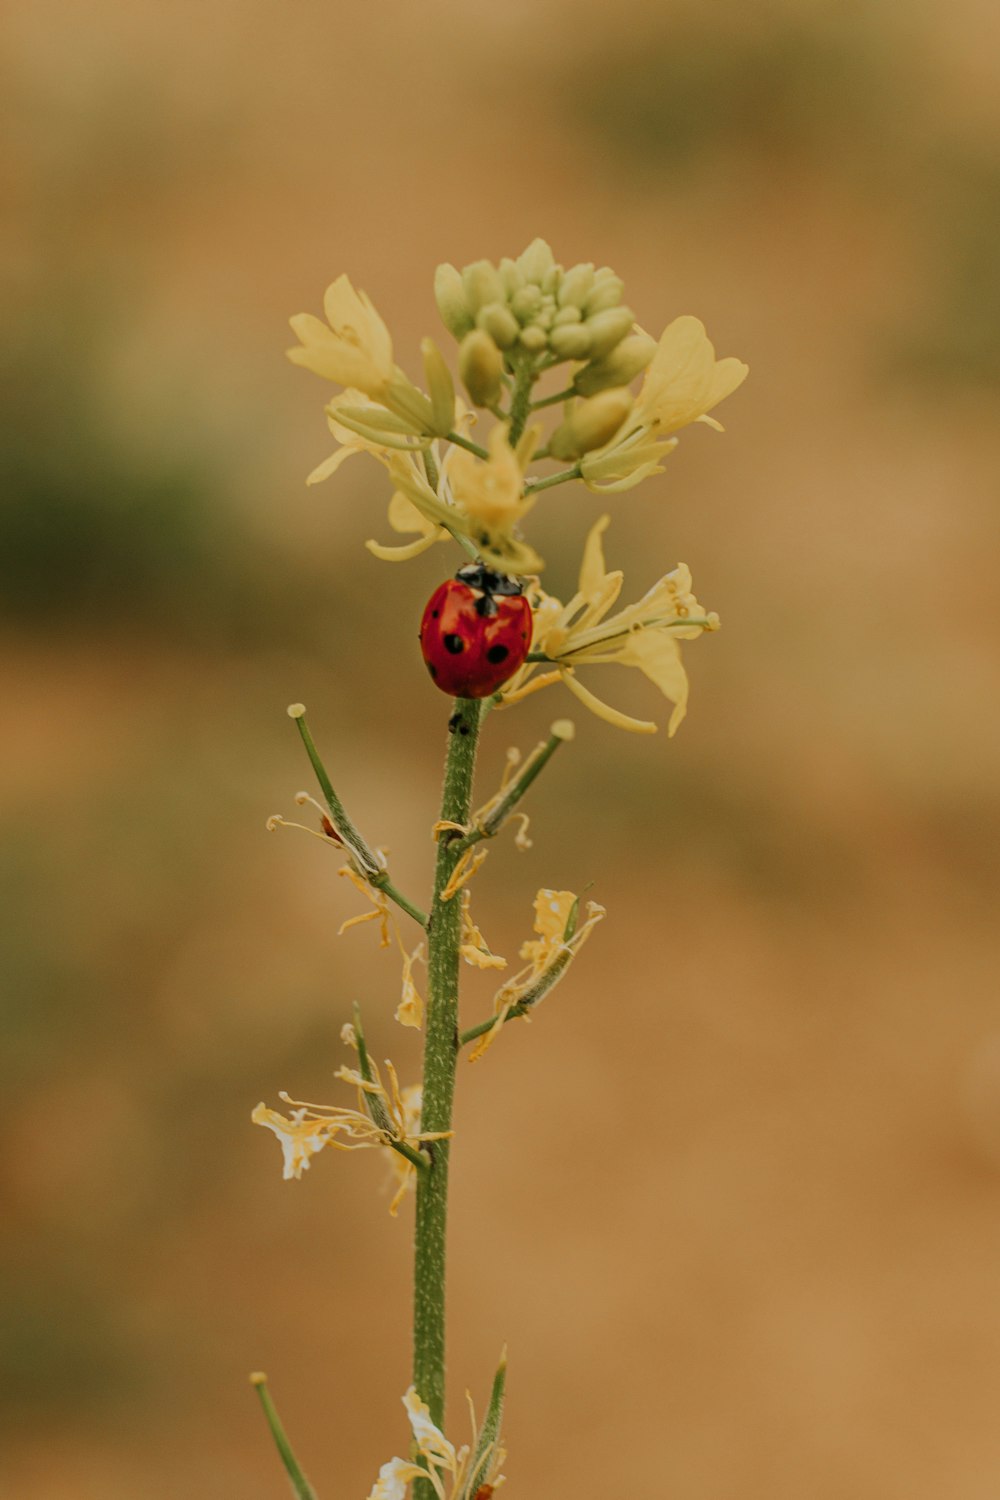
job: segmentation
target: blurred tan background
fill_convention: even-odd
[[[580,489],[547,498],[538,531],[555,592],[571,587],[586,526],[610,508],[609,563],[625,565],[633,595],[682,558],[725,631],[688,648],[692,711],[676,740],[630,738],[589,719],[532,796],[534,850],[496,849],[479,884],[477,913],[494,947],[513,955],[539,884],[591,889],[610,912],[563,988],[461,1081],[452,1242],[451,1430],[464,1432],[464,1387],[482,1397],[500,1344],[510,1342],[510,1492],[528,1496],[783,1500],[995,1500],[1000,1485],[1000,1021],[997,1000],[1000,279],[1000,71],[988,0],[930,4],[410,4],[10,2],[0,79],[7,106],[0,531],[5,1230],[2,1266],[3,1493],[21,1500],[268,1500],[286,1490],[245,1376],[262,1367],[322,1500],[363,1494],[405,1437],[411,1205],[390,1222],[381,1160],[322,1156],[301,1183],[282,1183],[276,1142],[248,1122],[259,1098],[336,1098],[340,1024],[362,999],[374,1048],[413,1076],[418,1050],[392,1021],[399,970],[368,929],[334,937],[357,904],[319,843],[263,827],[310,780],[284,705],[303,699],[344,799],[414,896],[426,889],[447,705],[424,676],[414,636],[423,601],[450,562],[443,550],[391,571],[361,549],[385,530],[385,487],[373,464],[307,492],[303,477],[328,451],[321,384],[284,361],[289,313],[319,309],[323,287],[343,270],[372,295],[414,374],[420,334],[438,331],[430,287],[435,263],[514,254],[541,232],[562,261],[610,262],[647,327],[692,311],[752,375],[723,411],[727,435],[691,430],[659,479],[605,505]],[[527,747],[570,702],[546,696],[489,724],[481,787],[490,790],[509,742]],[[621,681],[615,701],[648,716],[655,693]],[[485,1015],[490,987],[470,984],[467,1016]]]

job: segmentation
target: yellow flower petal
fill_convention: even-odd
[[[640,630],[629,636],[620,653],[619,659],[627,664],[636,666],[650,678],[674,706],[668,727],[668,735],[672,737],[687,712],[688,681],[676,639],[662,631]]]
[[[418,539],[412,543],[395,546],[387,546],[369,538],[365,544],[366,549],[378,559],[390,562],[404,562],[416,557],[428,550],[438,541],[447,540],[449,534],[443,530]]]
[[[655,733],[658,726],[652,722],[638,720],[629,716],[605,703],[581,684],[572,672],[567,671],[562,674],[564,683],[578,699],[598,717],[621,729],[637,733]]]
[[[656,353],[647,371],[635,408],[635,415],[641,423],[656,428],[658,434],[668,434],[698,419],[736,389],[747,376],[748,366],[732,357],[716,362],[714,349],[700,320],[689,315],[674,320],[663,333]]]

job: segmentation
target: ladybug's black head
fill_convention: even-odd
[[[481,595],[476,602],[477,612],[481,615],[493,616],[498,612],[494,596],[508,597],[522,595],[523,587],[520,581],[491,569],[482,563],[469,563],[457,571],[456,578]]]

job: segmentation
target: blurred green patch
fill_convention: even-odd
[[[768,23],[719,27],[714,17],[678,19],[668,28],[630,35],[617,46],[602,44],[589,59],[575,58],[561,85],[568,109],[614,153],[614,171],[629,167],[682,175],[712,158],[731,157],[745,161],[804,158],[850,159],[863,168],[892,92],[891,52],[877,18],[852,14],[776,18]]]
[[[996,253],[1000,238],[1000,140],[990,149],[986,142],[972,148],[956,143],[940,148],[918,182],[914,213],[917,218],[925,289],[911,324],[891,339],[891,363],[917,381],[956,384],[1000,382],[1000,280]]]
[[[69,297],[54,313],[35,306],[3,331],[0,382],[3,421],[0,430],[0,618],[7,621],[101,627],[125,618],[176,634],[202,629],[235,604],[251,583],[245,552],[225,546],[226,513],[213,497],[219,486],[213,463],[196,433],[180,433],[168,458],[153,447],[144,454],[117,434],[102,401],[101,361],[106,350],[97,327],[99,307],[69,315]]]

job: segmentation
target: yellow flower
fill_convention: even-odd
[[[505,425],[497,425],[488,438],[488,460],[483,460],[457,446],[450,450],[445,468],[445,480],[455,505],[467,520],[466,532],[475,542],[484,560],[504,572],[523,574],[537,571],[542,565],[541,558],[517,536],[518,526],[534,503],[534,497],[524,494],[524,470],[537,441],[538,429],[530,429],[515,449],[510,447]]]
[[[674,320],[664,331],[632,411],[619,432],[606,447],[587,454],[580,461],[581,476],[589,488],[600,491],[619,491],[634,487],[650,474],[663,471],[660,461],[677,445],[671,434],[698,420],[722,431],[720,424],[706,414],[741,385],[748,372],[747,365],[732,356],[718,361],[701,321],[684,315]]]
[[[298,314],[291,319],[291,325],[301,344],[287,353],[291,361],[346,387],[353,387],[376,399],[383,395],[395,374],[391,337],[386,326],[365,294],[354,289],[347,275],[341,275],[327,290],[323,301],[327,324],[309,314]]]
[[[512,681],[503,698],[510,703],[560,677],[577,698],[600,717],[620,728],[642,733],[656,732],[656,723],[634,719],[607,704],[580,683],[575,673],[582,664],[616,663],[637,668],[650,678],[674,706],[667,731],[672,736],[685,715],[689,683],[681,660],[679,642],[719,628],[718,615],[704,612],[692,593],[690,570],[683,564],[664,576],[636,603],[608,616],[621,591],[623,573],[606,571],[601,538],[610,520],[606,515],[595,523],[586,543],[577,593],[566,606],[550,596],[541,596],[536,607],[533,649],[553,662],[556,671],[531,680],[536,664],[528,664]]]

